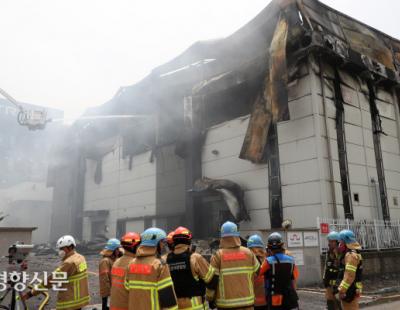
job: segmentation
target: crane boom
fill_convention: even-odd
[[[14,104],[20,111],[23,111],[23,107],[10,95],[4,90],[1,87],[0,90],[0,94],[4,96],[7,100]]]
[[[9,101],[16,106],[19,110],[17,117],[17,122],[22,126],[26,126],[30,130],[44,129],[47,123],[51,121],[47,119],[47,110],[27,110],[16,100],[4,90],[0,87],[0,94],[2,95]]]

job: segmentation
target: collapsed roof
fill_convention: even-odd
[[[400,80],[400,41],[331,8],[316,0],[273,0],[268,6],[246,25],[228,37],[223,39],[197,42],[180,55],[169,62],[154,69],[146,78],[132,86],[121,88],[112,100],[99,107],[88,110],[86,114],[154,114],[157,109],[164,105],[183,105],[182,101],[175,100],[186,96],[199,96],[231,87],[255,76],[261,77],[260,87],[252,108],[250,123],[241,152],[240,157],[255,162],[262,162],[269,129],[272,123],[288,118],[287,103],[287,94],[288,66],[311,52],[325,55],[343,67],[347,66],[367,78],[379,83],[398,84]]]

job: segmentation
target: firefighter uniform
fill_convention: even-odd
[[[103,256],[99,263],[99,282],[100,296],[103,298],[110,296],[111,288],[111,270],[113,265],[115,261],[115,257],[112,257],[112,252],[110,251],[102,251]]]
[[[109,304],[110,300],[109,299],[111,288],[111,272],[112,266],[115,261],[117,257],[121,253],[119,250],[121,245],[118,239],[113,238],[108,240],[104,248],[101,252],[102,258],[99,264],[99,285],[100,295],[102,299],[102,310],[109,310]]]
[[[359,300],[361,295],[362,289],[362,282],[361,284],[362,276],[362,257],[360,253],[361,247],[358,243],[348,244],[347,247],[344,258],[342,261],[342,275],[338,275],[341,280],[339,287],[339,293],[342,297],[342,308],[345,310],[350,310],[359,309]]]
[[[185,244],[179,244],[175,246],[173,253],[168,253],[167,260],[173,281],[175,290],[178,300],[178,305],[179,309],[206,309],[205,302],[205,295],[206,285],[210,283],[213,279],[215,274],[214,269],[200,254],[190,252],[190,246]]]
[[[166,237],[166,233],[162,230],[158,228],[148,228],[141,235],[141,244],[136,253],[136,257],[129,264],[125,281],[125,286],[129,292],[129,310],[139,309],[144,310],[178,309],[177,302],[169,270],[168,265],[159,258],[162,247],[162,242]]]
[[[56,307],[57,310],[75,310],[80,309],[89,304],[90,296],[89,298],[87,265],[85,258],[74,250],[73,250],[63,257],[61,266],[54,271],[54,274],[61,273],[66,273],[67,277],[66,283],[62,285],[62,289],[66,289],[63,291],[58,292]],[[50,276],[45,287],[43,284],[41,287],[50,288],[51,284],[52,276]],[[40,293],[40,292],[33,290],[32,295],[34,296]]]
[[[269,255],[262,265],[260,273],[264,275],[267,300],[268,305],[270,310],[287,310],[298,309],[298,297],[296,291],[296,283],[298,276],[298,271],[292,256],[287,255],[285,250],[282,236],[279,233],[275,232],[268,237],[268,243]]]
[[[328,305],[328,310],[335,309],[339,309],[338,302],[335,295],[337,292],[337,286],[338,286],[337,282],[339,271],[339,256],[336,250],[328,250],[325,263],[325,268],[323,278],[325,289],[325,295]]]
[[[135,254],[125,251],[123,256],[116,260],[112,267],[111,272],[111,281],[110,304],[110,310],[128,310],[128,291],[125,287],[124,282],[125,284],[125,278],[128,266],[131,261],[135,258]]]
[[[270,309],[279,310],[284,310],[297,309],[298,305],[298,298],[295,289],[295,282],[297,279],[298,272],[293,257],[287,255],[283,253],[277,253],[268,257],[267,258],[261,268],[261,272],[264,276],[268,302],[270,305]]]
[[[255,295],[254,308],[257,310],[267,309],[267,302],[265,292],[264,274],[259,273],[255,276],[254,283],[254,291]],[[259,235],[253,235],[249,237],[247,243],[247,247],[253,252],[257,259],[261,266],[262,265],[267,255],[264,243]]]
[[[219,278],[218,285],[215,291],[207,289],[207,299],[213,303],[220,309],[253,309],[255,296],[254,293],[254,277],[260,266],[254,254],[249,249],[242,247],[236,224],[229,222],[225,222],[221,228],[221,236],[220,249],[211,257],[211,264]]]

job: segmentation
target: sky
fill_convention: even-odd
[[[66,118],[78,117],[86,108],[102,104],[112,98],[120,87],[134,84],[143,78],[155,67],[164,63],[178,55],[196,41],[224,37],[228,36],[256,16],[270,1],[264,0],[112,0],[0,0],[0,86],[17,100],[64,110]],[[400,23],[397,16],[400,9],[400,1],[390,0],[323,0],[323,2],[394,37],[400,38]]]

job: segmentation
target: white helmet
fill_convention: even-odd
[[[61,249],[61,248],[73,245],[75,248],[76,244],[75,239],[70,235],[66,235],[64,236],[63,236],[57,241],[56,246],[57,250]]]

